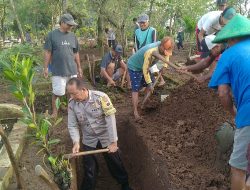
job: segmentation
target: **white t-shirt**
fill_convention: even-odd
[[[110,28],[107,34],[108,41],[109,40],[115,40],[115,32],[111,29]]]
[[[220,31],[221,29],[221,25],[219,23],[219,19],[222,12],[223,11],[212,11],[210,12],[209,12],[201,17],[202,18],[198,21],[198,25],[197,25],[199,30],[203,29],[203,30],[207,32],[204,34],[208,35],[213,34],[216,32]]]

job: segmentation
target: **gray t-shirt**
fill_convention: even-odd
[[[66,33],[62,32],[58,29],[55,29],[55,30],[49,33],[46,40],[44,48],[46,50],[51,51],[52,55],[51,66],[52,75],[55,76],[67,76],[76,75],[77,73],[77,66],[75,62],[75,58],[74,54],[78,52],[79,50],[79,45],[76,37],[72,32]]]

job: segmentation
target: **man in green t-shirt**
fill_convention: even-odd
[[[44,72],[44,77],[48,79],[48,65],[51,63],[53,96],[52,97],[52,117],[57,117],[57,109],[55,103],[57,98],[65,95],[66,84],[69,79],[78,75],[78,77],[82,77],[82,70],[80,64],[79,49],[79,45],[76,37],[71,31],[72,27],[77,25],[73,19],[72,15],[68,14],[64,14],[61,18],[59,23],[61,28],[53,30],[49,33],[46,39],[44,49],[45,49]]]

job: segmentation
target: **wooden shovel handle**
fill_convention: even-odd
[[[142,107],[143,107],[145,103],[151,95],[151,94],[150,90],[145,96],[142,102]],[[153,84],[153,89],[155,87],[162,74],[162,71],[160,71],[154,83]]]
[[[106,149],[102,149],[89,151],[85,151],[77,153],[66,154],[65,153],[64,158],[69,159],[80,156],[91,155],[91,154],[104,153],[109,151],[109,150],[107,147]]]

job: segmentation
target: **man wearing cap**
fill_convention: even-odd
[[[135,32],[135,48],[137,52],[140,48],[141,48],[148,44],[156,42],[156,29],[152,27],[149,26],[149,16],[145,14],[144,14],[140,16],[139,15],[138,21],[140,28],[138,28]]]
[[[211,66],[208,73],[199,77],[195,78],[199,81],[198,82],[202,83],[210,79],[213,73],[218,60],[220,56],[225,49],[225,48],[224,44],[218,44],[212,43],[212,42],[216,36],[214,35],[210,35],[205,37],[206,48],[209,52],[209,55],[205,58],[200,61],[196,64],[194,65],[184,66],[179,69],[182,70],[190,72],[195,72],[206,69],[207,68],[210,66]]]
[[[135,52],[137,51],[146,45],[156,42],[157,38],[156,33],[156,29],[152,27],[149,26],[149,16],[146,14],[142,14],[144,15],[139,16],[138,21],[140,28],[138,28],[135,32]],[[160,80],[160,82],[158,86],[163,86],[165,83],[164,79],[161,75]]]
[[[109,148],[109,152],[103,153],[104,158],[107,164],[109,170],[112,175],[121,186],[121,190],[132,190],[129,186],[128,175],[121,159],[121,155],[117,143],[118,140],[115,115],[116,111],[111,102],[109,97],[104,92],[90,90],[85,87],[83,81],[77,78],[71,78],[67,84],[67,91],[71,98],[68,107],[68,128],[73,144],[72,152],[77,154],[80,150],[80,129],[83,135],[82,142],[84,151],[88,151],[105,148]],[[98,164],[95,155],[87,155],[83,157],[84,163],[84,181],[81,190],[94,190],[95,188],[98,171]]]
[[[228,43],[229,47],[222,55],[217,65],[209,84],[209,88],[214,88],[218,90],[219,97],[224,108],[231,113],[234,118],[235,116],[236,129],[234,139],[233,151],[230,158],[229,163],[231,166],[231,190],[240,190],[245,189],[245,183],[247,167],[248,163],[247,158],[247,148],[250,141],[250,63],[250,20],[244,16],[236,15],[217,35],[213,42],[216,43]]]
[[[224,11],[225,10],[227,6],[227,2],[229,1],[225,0],[217,0],[216,2],[217,6],[220,11]]]
[[[153,80],[154,80],[149,71],[149,67],[154,64],[159,60],[163,62],[164,63],[163,67],[167,67],[167,65],[169,65],[174,68],[178,68],[176,66],[170,63],[169,62],[169,56],[171,56],[174,45],[173,39],[169,37],[165,37],[162,41],[157,42],[150,44],[149,44],[142,48],[133,55],[128,59],[128,69],[131,81],[132,89],[132,97],[133,109],[134,115],[136,119],[140,119],[140,118],[137,107],[138,107],[138,94],[139,90],[143,87],[147,87],[147,91],[153,91]]]
[[[206,53],[207,53],[204,49],[204,43],[205,45],[204,37],[208,35],[215,34],[219,31],[220,31],[223,26],[226,25],[229,20],[233,18],[233,17],[236,13],[236,10],[232,7],[227,7],[223,12],[221,11],[213,11],[209,12],[201,17],[201,18],[198,22],[196,31],[196,35],[197,45],[198,51],[202,53],[201,57],[204,58],[206,57]]]
[[[45,51],[44,72],[44,77],[48,79],[48,67],[49,63],[51,64],[52,78],[52,86],[53,90],[52,101],[52,116],[55,117],[57,116],[57,109],[55,103],[57,98],[65,95],[66,81],[67,83],[68,79],[74,76],[82,77],[82,71],[80,63],[79,51],[79,47],[77,39],[75,35],[71,31],[72,27],[77,25],[73,19],[72,15],[68,14],[63,14],[60,20],[60,28],[56,29],[49,33],[45,42],[45,46],[44,47]]]
[[[107,82],[107,86],[115,86],[116,84],[115,80],[116,81],[122,76],[127,69],[127,66],[123,60],[121,56],[123,52],[123,49],[121,45],[117,44],[118,45],[113,46],[110,52],[106,53],[103,58],[101,64],[101,72],[100,74],[103,79]],[[130,87],[130,80],[128,72],[127,72],[126,77],[128,84],[129,89]]]

